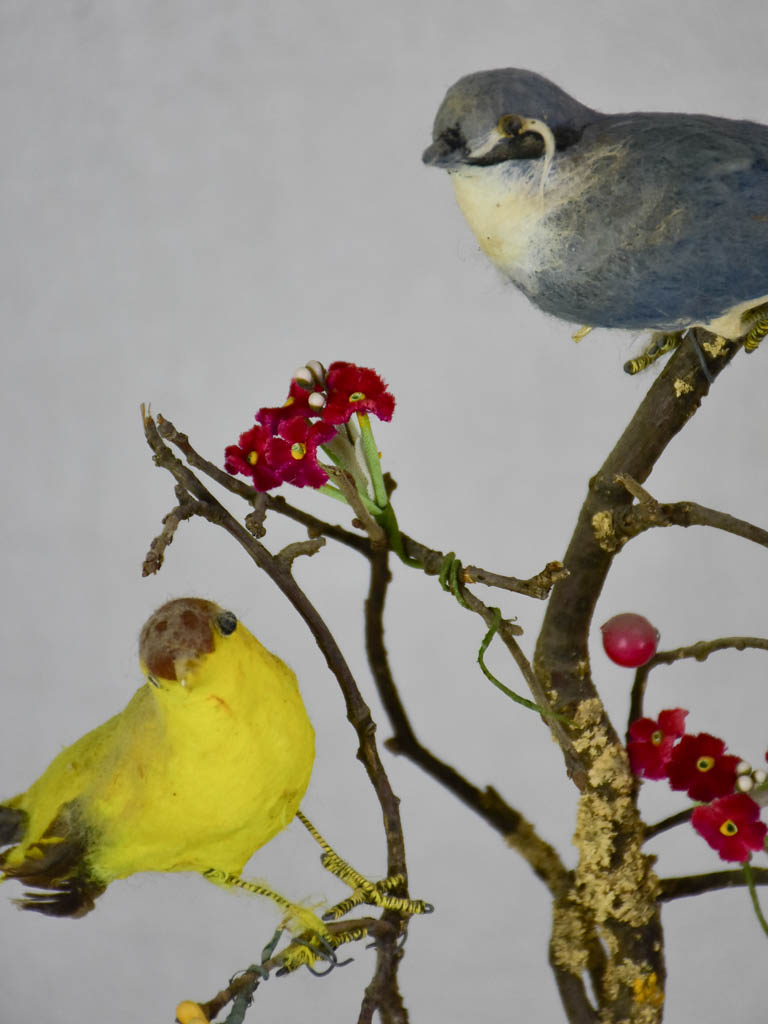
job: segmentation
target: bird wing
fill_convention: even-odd
[[[23,909],[36,910],[50,916],[82,916],[92,909],[96,898],[105,890],[107,880],[97,877],[91,866],[90,855],[100,830],[86,814],[82,795],[88,792],[94,776],[98,775],[120,716],[115,716],[59,753],[40,777],[27,791],[15,797],[0,808],[0,846],[15,844],[0,853],[0,879],[13,878],[47,892],[28,892],[17,902]]]
[[[28,818],[27,814],[11,806],[0,806],[0,847],[16,844],[23,838],[26,830]]]
[[[563,240],[559,265],[541,275],[536,302],[556,314],[606,326],[671,328],[710,321],[739,303],[768,294],[768,128],[749,122],[680,114],[629,114],[606,117],[586,127],[580,140],[559,158],[575,183],[566,202],[555,214],[554,232]]]
[[[0,855],[0,868],[3,878],[13,878],[44,892],[25,892],[22,898],[15,901],[22,909],[38,911],[49,916],[82,917],[93,908],[95,900],[107,887],[89,875],[87,856],[89,844],[88,830],[83,821],[77,800],[62,805],[58,814],[41,836],[32,842],[25,843],[23,859],[7,864],[8,856],[13,850]],[[16,827],[14,832],[0,832],[0,838],[10,837],[9,842],[22,842],[26,828],[27,814],[3,806],[0,810],[0,826],[15,819]]]

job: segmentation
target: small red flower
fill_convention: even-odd
[[[751,851],[761,850],[764,846],[764,842],[768,826],[759,820],[760,806],[746,794],[738,793],[715,800],[709,805],[695,808],[691,819],[694,827],[702,836],[719,854],[722,860],[743,862],[747,860]]]
[[[232,475],[240,474],[251,477],[255,488],[260,491],[266,491],[278,485],[282,479],[279,469],[271,464],[265,449],[269,439],[267,431],[257,423],[254,427],[240,435],[238,445],[228,446],[225,450],[225,469]]]
[[[279,468],[281,479],[300,487],[307,486],[318,488],[327,482],[329,476],[318,463],[316,453],[317,447],[335,436],[336,430],[332,425],[320,422],[311,424],[301,416],[281,423],[280,435],[269,438],[266,443],[267,456],[270,463]]]
[[[308,390],[292,378],[289,389],[289,394],[282,406],[274,407],[264,407],[258,410],[256,417],[257,421],[263,425],[269,434],[278,434],[282,423],[298,416],[315,417],[319,414],[310,407],[308,403],[312,390]]]
[[[629,730],[630,739],[627,748],[633,773],[649,779],[661,779],[667,775],[666,767],[676,740],[683,736],[685,731],[685,719],[689,712],[680,708],[661,711],[658,721],[648,718],[640,718],[631,723]]]
[[[733,792],[737,776],[738,757],[724,754],[726,747],[725,741],[706,733],[683,736],[672,752],[667,765],[667,774],[672,790],[685,790],[692,799],[706,802]]]
[[[328,401],[321,414],[323,420],[327,423],[346,423],[354,412],[372,413],[382,420],[387,421],[391,420],[395,405],[395,398],[386,388],[385,382],[373,369],[361,367],[351,363],[336,361],[329,366],[326,379]]]

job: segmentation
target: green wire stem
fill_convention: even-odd
[[[501,612],[499,608],[492,608],[494,619],[480,646],[477,660],[484,675],[500,690],[511,699],[517,703],[546,717],[554,718],[573,726],[570,719],[566,716],[544,708],[512,691],[493,675],[487,667],[484,661],[484,655],[501,623]]]
[[[767,936],[768,934],[768,923],[764,916],[759,903],[750,862],[748,859],[743,864],[743,870],[749,891],[755,914],[762,929]]]

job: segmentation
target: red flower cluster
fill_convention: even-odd
[[[267,491],[284,482],[316,488],[326,483],[329,477],[317,460],[317,448],[332,440],[337,432],[337,425],[346,423],[354,412],[371,413],[386,421],[391,420],[396,401],[382,379],[374,370],[338,360],[331,364],[327,372],[316,362],[291,381],[287,399],[282,406],[261,408],[256,415],[256,425],[240,435],[238,443],[225,448],[225,469],[230,473],[250,477],[257,491]]]
[[[643,718],[631,723],[627,748],[633,773],[651,779],[667,778],[672,789],[685,791],[693,799],[709,805],[695,808],[692,817],[692,825],[725,861],[745,861],[753,850],[762,849],[768,826],[759,821],[760,806],[745,793],[734,793],[738,774],[739,757],[725,753],[726,745],[724,741],[707,733],[685,734],[685,719],[688,712],[680,708],[661,711],[658,720]]]

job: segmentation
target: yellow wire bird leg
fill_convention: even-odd
[[[682,340],[682,332],[667,333],[655,332],[652,336],[649,344],[641,355],[626,362],[623,368],[626,373],[633,375],[644,370],[662,356],[678,347]]]
[[[214,868],[209,868],[201,873],[207,880],[226,888],[238,888],[253,894],[270,899],[284,911],[285,926],[294,934],[300,932],[315,933],[323,943],[330,943],[330,938],[327,929],[322,921],[313,911],[292,902],[262,883],[249,882],[235,874]]]
[[[434,911],[432,905],[424,901],[388,895],[393,890],[405,884],[405,878],[401,875],[395,875],[373,883],[359,873],[338,855],[301,811],[297,811],[296,816],[323,850],[321,861],[324,867],[353,890],[353,894],[333,907],[323,915],[323,920],[329,921],[338,919],[360,904],[367,904],[389,910],[393,910],[405,915],[425,914]]]
[[[765,304],[746,311],[742,317],[742,321],[746,323],[751,321],[751,325],[745,337],[744,346],[744,350],[749,353],[754,352],[758,347],[765,336],[768,335],[768,304]]]

